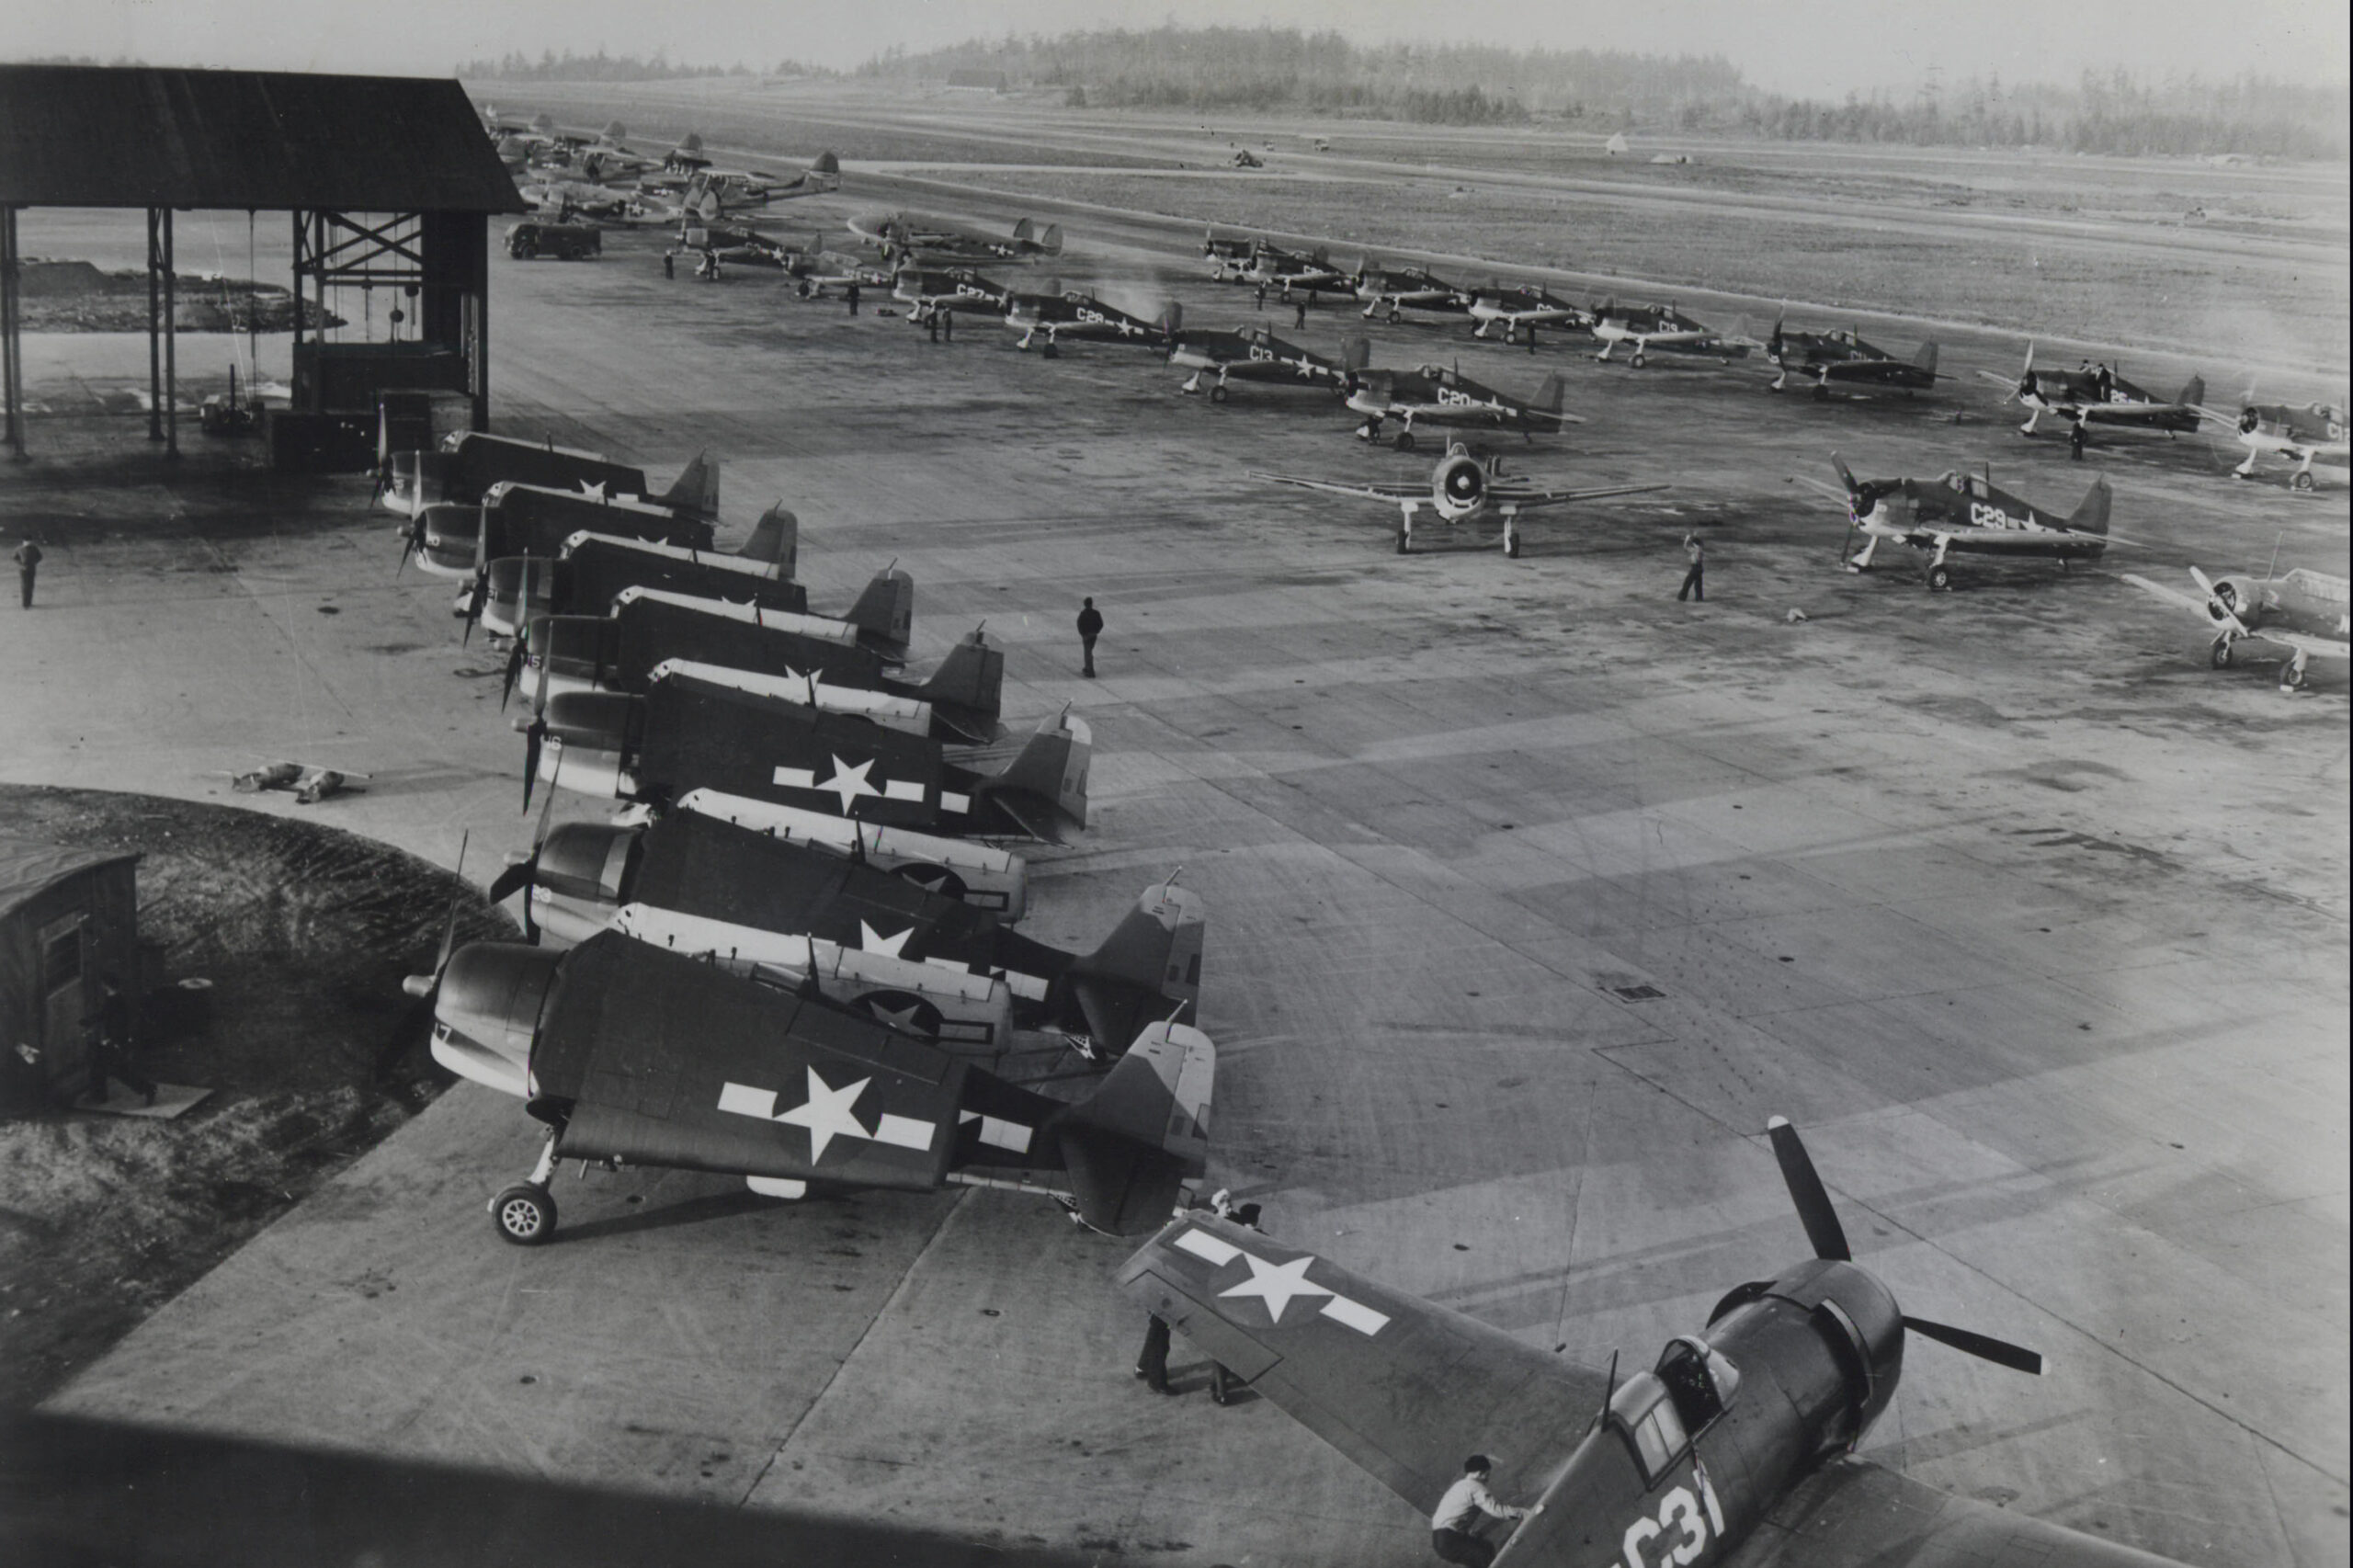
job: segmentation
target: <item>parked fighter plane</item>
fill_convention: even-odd
[[[1212,257],[1211,278],[1278,290],[1284,300],[1290,300],[1295,292],[1356,294],[1358,280],[1332,265],[1326,250],[1320,246],[1309,253],[1291,252],[1261,239],[1255,241],[1246,256],[1234,260],[1219,254]]]
[[[1090,953],[1072,953],[1021,936],[1000,917],[870,865],[693,811],[671,811],[648,825],[574,823],[542,830],[530,853],[504,870],[490,888],[493,903],[522,892],[527,931],[542,946],[572,946],[610,927],[734,968],[748,960],[814,974],[822,994],[845,1006],[895,1018],[924,1038],[996,1046],[1007,1026],[1060,1031],[1085,1040],[1089,1052],[1116,1052],[1154,1019],[1197,1020],[1205,922],[1202,899],[1169,880],[1147,888],[1111,935]]]
[[[2231,665],[2236,642],[2250,640],[2278,644],[2290,651],[2279,667],[2279,681],[2282,691],[2294,691],[2305,683],[2309,661],[2315,657],[2341,661],[2348,658],[2348,634],[2353,632],[2353,591],[2347,579],[2301,568],[2278,576],[2228,575],[2211,581],[2194,565],[2188,573],[2200,593],[2195,597],[2130,574],[2124,580],[2160,598],[2203,616],[2213,631],[2210,663],[2217,669]]]
[[[1366,303],[1361,314],[1368,320],[1385,311],[1385,319],[1392,324],[1398,322],[1404,308],[1461,314],[1472,309],[1474,293],[1443,280],[1419,266],[1384,267],[1376,262],[1363,265],[1355,278],[1355,294]]]
[[[1006,315],[1015,296],[1011,289],[967,267],[938,270],[907,267],[896,273],[892,296],[908,306],[906,319],[913,324],[923,325],[942,309],[980,315]]]
[[[1401,425],[1393,444],[1400,452],[1413,449],[1416,426],[1488,427],[1518,431],[1529,439],[1539,430],[1554,434],[1583,418],[1562,411],[1564,380],[1557,370],[1549,375],[1532,398],[1524,401],[1461,376],[1458,369],[1426,364],[1412,371],[1364,370],[1350,375],[1347,406],[1366,417],[1356,432],[1360,439],[1378,442],[1384,421],[1395,418]]]
[[[1932,388],[1937,379],[1938,344],[1927,340],[1909,364],[1861,339],[1852,328],[1816,333],[1788,331],[1778,318],[1765,350],[1778,372],[1768,390],[1777,392],[1785,390],[1791,369],[1813,379],[1813,396],[1825,400],[1833,386],[1870,391],[1902,390],[1907,392]]]
[[[860,214],[848,220],[849,230],[881,248],[886,261],[897,265],[930,266],[1006,261],[1027,262],[1062,254],[1063,237],[1059,225],[1049,225],[1040,233],[1029,218],[1019,219],[1007,238],[986,234],[947,219],[904,210]]]
[[[1330,359],[1289,343],[1256,326],[1229,331],[1179,330],[1168,337],[1168,363],[1195,372],[1179,388],[1187,395],[1203,392],[1203,377],[1213,377],[1206,389],[1211,402],[1225,402],[1229,381],[1265,382],[1316,387],[1344,394],[1351,376],[1369,362],[1370,342],[1361,336],[1343,339],[1339,359]]]
[[[2248,449],[2247,458],[2230,472],[2237,479],[2253,478],[2258,458],[2268,451],[2298,463],[2290,479],[2290,488],[2305,492],[2314,488],[2313,465],[2318,460],[2343,467],[2353,455],[2353,445],[2348,445],[2347,414],[2343,408],[2317,403],[2302,406],[2255,403],[2251,397],[2234,418],[2207,407],[2198,411],[2207,419],[2234,429],[2234,438]]]
[[[1474,292],[1467,310],[1476,324],[1472,335],[1484,339],[1490,327],[1501,323],[1506,343],[1517,343],[1523,332],[1531,334],[1544,326],[1558,326],[1579,330],[1590,328],[1594,320],[1593,312],[1535,286],[1506,289],[1496,287]]]
[[[1220,1219],[1190,1214],[1170,1222],[1118,1272],[1126,1294],[1425,1515],[1431,1514],[1473,1452],[1495,1456],[1494,1490],[1535,1502],[1501,1559],[1538,1568],[1704,1562],[1713,1568],[1853,1568],[2031,1562],[2048,1568],[2166,1568],[2163,1560],[1987,1503],[1949,1495],[1851,1452],[1895,1397],[1908,1339],[1915,1335],[2006,1369],[2040,1375],[2040,1355],[1991,1336],[1905,1314],[1882,1280],[1856,1265],[1836,1211],[1795,1130],[1777,1116],[1768,1131],[1814,1256],[1769,1279],[1737,1285],[1718,1302],[1702,1332],[1671,1339],[1654,1369],[1624,1376],[1573,1363],[1481,1321],[1366,1279],[1316,1255]]]
[[[1591,331],[1605,346],[1596,358],[1605,363],[1620,342],[1631,345],[1631,364],[1643,369],[1651,351],[1713,357],[1727,364],[1749,353],[1749,342],[1711,329],[1670,305],[1653,307],[1620,307],[1610,300],[1592,312]]]
[[[1063,713],[1048,718],[1003,772],[988,776],[945,762],[939,743],[794,702],[675,675],[653,683],[645,696],[574,691],[551,698],[544,713],[526,727],[525,802],[536,779],[582,791],[660,804],[699,788],[931,834],[1058,840],[1063,826],[1085,827],[1091,735],[1085,722]]]
[[[461,612],[495,636],[517,637],[537,616],[608,614],[620,592],[633,585],[657,588],[699,597],[720,598],[796,614],[807,611],[807,590],[793,580],[797,560],[797,518],[779,504],[765,513],[739,552],[726,554],[582,530],[568,537],[553,554],[492,559],[481,575],[482,589],[469,593]]]
[[[436,449],[381,453],[378,497],[392,511],[414,517],[423,506],[437,503],[477,504],[491,485],[503,480],[560,489],[598,490],[610,494],[642,495],[647,485],[643,471],[585,450],[467,430],[448,435]]]
[[[711,545],[718,507],[718,467],[701,452],[661,496],[649,499],[607,494],[602,484],[574,491],[502,480],[489,485],[478,504],[446,503],[425,506],[403,529],[403,565],[413,553],[422,569],[435,575],[474,579],[479,587],[486,584],[485,570],[491,560],[519,554],[553,555],[567,537],[581,530],[665,541],[705,551]]]
[[[688,791],[675,803],[677,811],[698,812],[891,874],[931,892],[997,915],[1009,925],[1021,921],[1027,910],[1027,865],[1023,858],[1002,847],[906,829],[868,825],[855,818],[700,789]],[[648,807],[632,807],[615,821],[640,815],[651,820]]]
[[[1159,1221],[1204,1166],[1215,1048],[1199,1030],[1170,1021],[1149,1024],[1090,1096],[1074,1103],[1053,1100],[988,1073],[952,1052],[787,985],[735,974],[610,931],[562,954],[516,943],[473,943],[451,952],[448,937],[433,974],[409,977],[407,990],[434,998],[433,1055],[451,1071],[517,1097],[551,1131],[533,1175],[493,1198],[489,1210],[501,1238],[526,1246],[548,1241],[558,1221],[549,1185],[561,1158],[740,1175],[764,1196],[800,1199],[813,1183],[925,1191],[953,1184],[1031,1187],[1035,1171],[1062,1174],[1074,1217],[1105,1233],[1138,1234]]]
[[[831,150],[820,153],[804,171],[790,179],[767,171],[720,167],[705,154],[699,135],[690,132],[663,162],[663,170],[678,179],[643,179],[642,187],[654,192],[683,196],[692,190],[708,190],[729,210],[767,206],[775,201],[831,193],[840,188],[838,157]]]
[[[1251,478],[1326,493],[1375,499],[1398,506],[1402,513],[1395,544],[1398,554],[1410,551],[1415,516],[1424,507],[1430,509],[1440,525],[1449,528],[1493,515],[1502,518],[1502,548],[1508,558],[1519,555],[1518,514],[1537,508],[1666,489],[1660,483],[1622,484],[1574,490],[1548,490],[1500,478],[1493,460],[1473,455],[1464,444],[1455,442],[1436,466],[1427,483],[1365,484],[1307,479],[1251,471]]]
[[[1057,358],[1060,341],[1105,341],[1162,347],[1172,342],[1182,322],[1181,305],[1171,300],[1157,321],[1149,322],[1106,303],[1085,290],[1064,290],[1039,294],[1015,293],[1006,308],[1006,324],[1022,335],[1017,347],[1025,350],[1038,343],[1042,358]]]
[[[2022,373],[2015,383],[1995,372],[1980,370],[1982,379],[2008,388],[2013,397],[2030,412],[2019,433],[2033,436],[2040,415],[2050,412],[2077,427],[2097,425],[2166,431],[2170,436],[2198,430],[2205,385],[2201,377],[2192,376],[2177,399],[2169,403],[2114,373],[2109,366],[2086,364],[2075,371],[2036,368],[2033,345],[2030,341]]]
[[[1928,554],[1925,583],[1932,592],[1951,587],[1947,557],[1955,552],[2057,559],[2064,570],[2071,561],[2097,559],[2113,540],[2108,531],[2111,493],[2105,478],[2097,479],[2073,514],[2063,517],[2042,510],[1976,476],[1949,471],[1933,482],[1901,478],[1860,483],[1835,452],[1832,459],[1845,488],[1801,476],[1798,481],[1847,505],[1849,545],[1857,530],[1868,536],[1862,551],[1849,559],[1842,543],[1841,559],[1851,573],[1869,569],[1879,543],[1891,540]]]

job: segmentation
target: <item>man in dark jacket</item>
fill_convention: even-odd
[[[28,538],[22,541],[14,553],[13,558],[19,568],[21,597],[21,608],[32,608],[38,565],[43,558],[43,552],[36,540]]]
[[[1104,625],[1103,618],[1096,608],[1092,598],[1087,597],[1076,619],[1076,628],[1082,642],[1084,661],[1082,674],[1092,679],[1097,676],[1094,661],[1094,650]]]

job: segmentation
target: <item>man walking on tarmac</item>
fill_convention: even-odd
[[[1484,1454],[1473,1454],[1465,1460],[1463,1474],[1448,1489],[1431,1517],[1433,1551],[1444,1562],[1463,1568],[1487,1568],[1496,1554],[1496,1548],[1475,1533],[1483,1515],[1504,1520],[1525,1519],[1543,1511],[1540,1504],[1525,1509],[1502,1504],[1487,1490],[1486,1482],[1492,1469],[1492,1460]]]
[[[12,556],[19,569],[22,608],[30,608],[33,603],[37,568],[44,555],[36,540],[28,537],[20,544]]]
[[[1104,625],[1103,618],[1096,608],[1092,597],[1086,597],[1076,619],[1076,627],[1083,647],[1083,676],[1094,679],[1097,676],[1094,661],[1094,650]]]

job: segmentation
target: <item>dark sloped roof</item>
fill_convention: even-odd
[[[453,80],[230,71],[0,64],[0,203],[58,206],[250,210],[335,209],[356,211],[521,211],[524,206],[460,85]]]
[[[58,882],[92,868],[124,860],[136,861],[142,857],[137,851],[86,849],[29,841],[0,839],[0,919]]]

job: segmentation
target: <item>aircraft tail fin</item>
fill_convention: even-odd
[[[1173,335],[1181,330],[1183,316],[1181,303],[1172,299],[1166,304],[1157,324],[1165,334]]]
[[[2108,481],[2103,477],[2096,480],[2091,489],[2065,524],[2069,530],[2105,536],[2109,531],[2110,509],[2112,495]]]
[[[1147,889],[1112,933],[1096,950],[1081,958],[1063,974],[1094,1040],[1104,1047],[1132,1038],[1136,1031],[1153,1019],[1198,1017],[1201,959],[1206,929],[1205,902],[1197,892],[1176,885],[1174,878]]]
[[[1048,717],[1004,772],[982,783],[975,791],[975,809],[990,804],[1022,831],[1050,842],[1058,840],[1058,830],[1066,825],[1085,828],[1087,815],[1087,788],[1091,761],[1091,732],[1086,723],[1065,711]]]
[[[1081,1221],[1099,1232],[1137,1235],[1160,1226],[1177,1204],[1184,1178],[1204,1174],[1215,1075],[1215,1046],[1202,1031],[1182,1024],[1158,1021],[1144,1028],[1091,1096],[1055,1119],[1054,1128]]]
[[[892,662],[904,662],[911,634],[915,595],[912,574],[893,565],[875,574],[844,619],[858,629],[858,642],[883,654]]]
[[[657,504],[691,512],[703,518],[715,520],[719,512],[719,465],[710,459],[707,449],[699,453],[663,495],[657,498]]]
[[[1540,413],[1557,415],[1563,412],[1565,384],[1564,377],[1559,370],[1555,370],[1548,374],[1531,402],[1530,407]]]
[[[1002,650],[988,645],[979,627],[955,646],[916,694],[932,706],[936,719],[973,744],[985,744],[995,741],[1001,707],[1004,656]]]
[[[767,510],[758,520],[750,537],[737,553],[743,559],[767,562],[779,567],[778,576],[786,581],[795,580],[797,570],[798,517],[779,502]]]
[[[1932,374],[1936,372],[1938,357],[1938,345],[1932,339],[1923,343],[1913,362],[1915,368]]]
[[[1362,370],[1369,365],[1370,346],[1368,336],[1353,335],[1344,339],[1341,345],[1341,363],[1344,370],[1351,372]]]
[[[1036,228],[1032,219],[1025,217],[1017,221],[1011,232],[1012,236],[1016,241],[1026,242],[1032,241],[1036,235]]]
[[[2193,407],[2203,403],[2206,390],[2202,375],[2193,375],[2184,386],[2177,401],[2179,405]]]
[[[1064,247],[1062,232],[1058,224],[1050,224],[1037,242],[1046,254],[1059,256]]]
[[[833,151],[828,150],[821,153],[812,163],[811,171],[813,175],[838,179],[840,167],[837,156]]]

